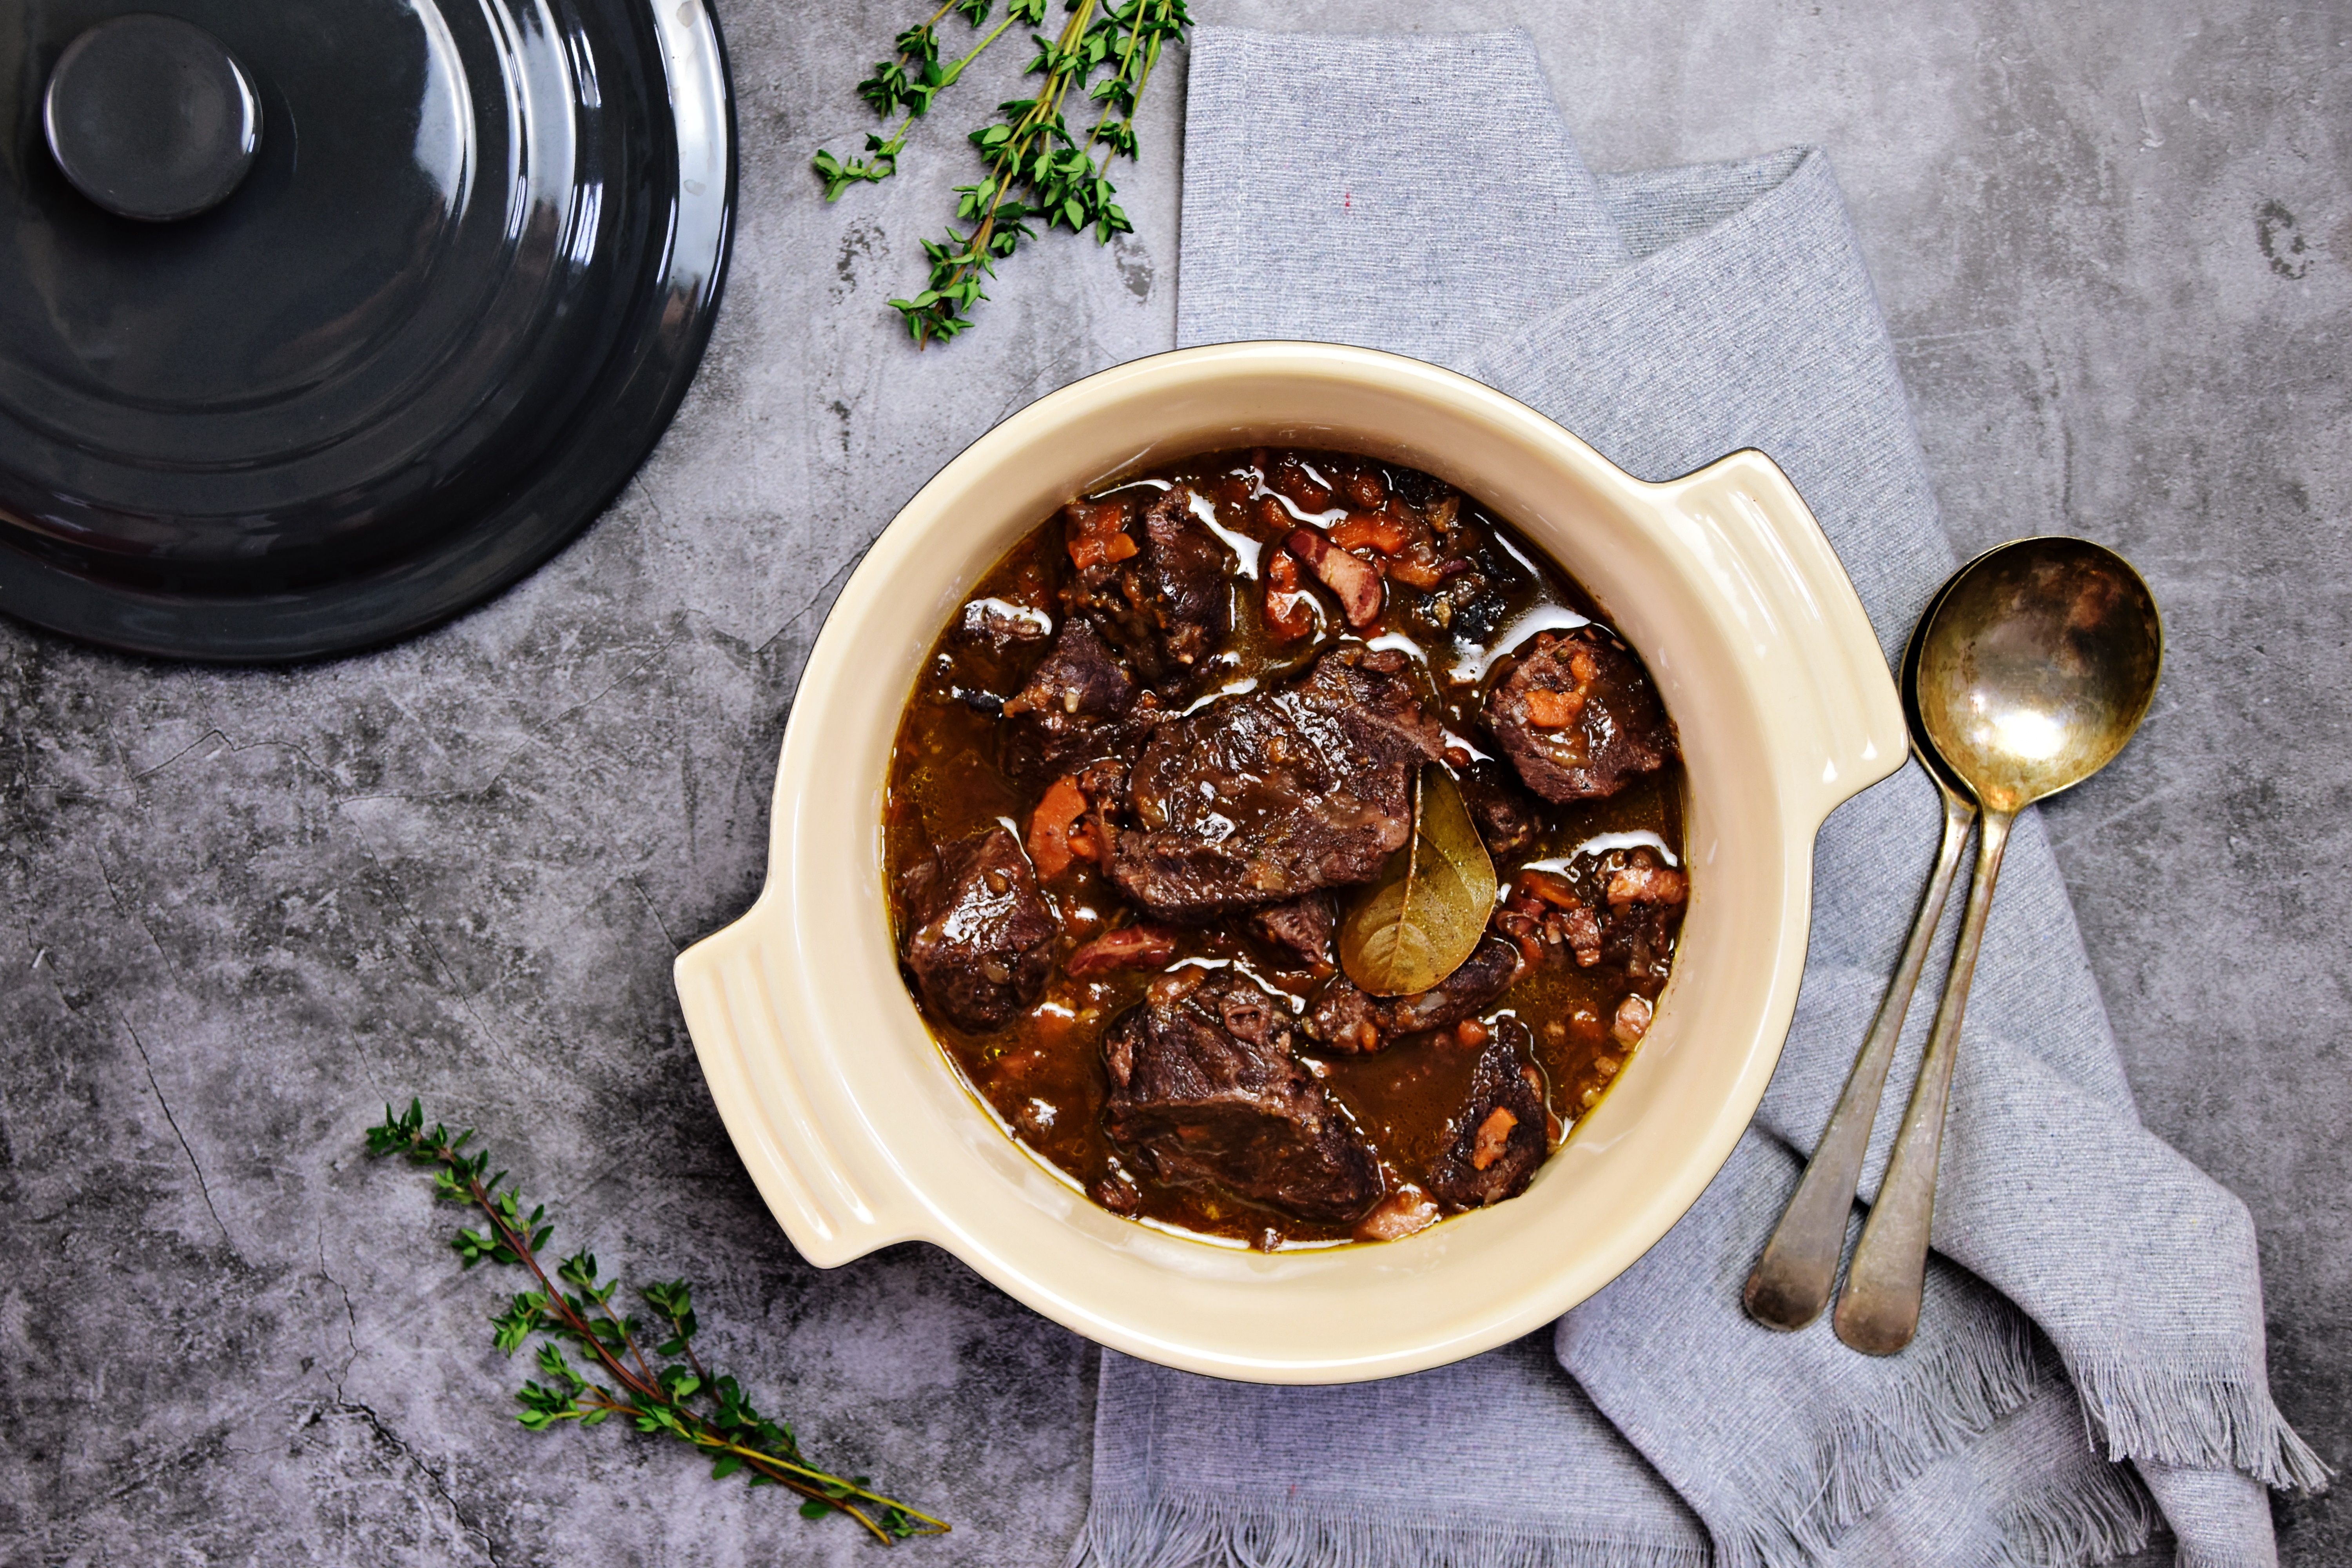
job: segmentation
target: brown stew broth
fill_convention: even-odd
[[[1112,1020],[1138,1003],[1159,971],[1125,971],[1073,980],[1060,966],[1071,951],[1129,918],[1123,897],[1100,868],[1082,861],[1043,890],[1063,922],[1055,972],[1039,1003],[1001,1028],[980,1036],[960,1030],[916,998],[944,1053],[1015,1138],[1088,1192],[1112,1171],[1117,1153],[1101,1123],[1108,1085],[1100,1040]],[[1402,636],[1427,655],[1417,679],[1455,744],[1500,759],[1477,714],[1481,697],[1509,665],[1492,658],[1479,680],[1454,685],[1450,671],[1498,646],[1528,612],[1551,605],[1607,626],[1599,605],[1517,531],[1464,495],[1448,553],[1468,556],[1502,606],[1467,618],[1475,638],[1460,639],[1444,586],[1433,595],[1391,580],[1379,626],[1351,633],[1328,591],[1308,574],[1320,626],[1305,641],[1277,646],[1265,626],[1261,579],[1233,575],[1233,629],[1202,690],[1278,684],[1339,642]],[[936,640],[904,711],[891,762],[885,809],[885,868],[896,940],[902,944],[908,922],[897,893],[900,873],[940,846],[1004,822],[1025,842],[1039,791],[1018,789],[1001,766],[1003,721],[966,703],[963,692],[1014,693],[1045,656],[1049,641],[1015,643],[1001,651],[959,634],[960,613]],[[1425,1167],[1451,1140],[1477,1054],[1440,1035],[1409,1037],[1366,1056],[1308,1052],[1324,1083],[1381,1152],[1391,1191]],[[1654,1000],[1664,980],[1552,961],[1528,971],[1482,1019],[1516,1016],[1528,1026],[1549,1108],[1565,1130],[1603,1094],[1631,1050],[1611,1037],[1609,1019],[1629,992]],[[1300,521],[1265,486],[1299,489],[1303,467],[1325,476],[1383,469],[1376,461],[1339,454],[1241,450],[1208,454],[1153,470],[1150,478],[1186,484],[1213,504],[1219,528],[1260,544],[1260,567]],[[1685,772],[1677,760],[1603,799],[1539,805],[1543,830],[1533,847],[1495,861],[1506,889],[1528,862],[1560,858],[1598,835],[1649,831],[1681,861]],[[1163,1184],[1121,1162],[1143,1195],[1139,1219],[1266,1247],[1349,1240],[1350,1226],[1310,1223],[1229,1195]],[[1055,594],[1072,570],[1059,512],[1043,521],[977,583],[971,595],[1063,616]],[[1232,962],[1273,990],[1311,999],[1321,981],[1278,960],[1234,918],[1182,931],[1171,969],[1192,958]],[[1359,889],[1336,889],[1332,896],[1343,920]],[[1094,492],[1099,497],[1145,482],[1139,479]],[[1347,506],[1340,495],[1305,513]]]

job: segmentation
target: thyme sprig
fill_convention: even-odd
[[[1093,234],[1099,245],[1132,229],[1108,174],[1113,158],[1139,155],[1133,116],[1164,47],[1185,37],[1192,22],[1182,0],[1064,0],[1068,18],[1055,37],[1032,34],[1036,52],[1024,73],[1045,78],[1034,95],[1002,103],[995,121],[969,134],[985,170],[979,182],[958,187],[957,224],[943,239],[922,242],[930,268],[926,288],[910,298],[891,300],[919,347],[956,336],[971,326],[971,309],[986,298],[983,281],[1039,231],[1031,223]],[[1015,20],[1042,24],[1046,0],[1012,0],[1008,16],[966,55],[947,67],[940,65],[936,26],[952,10],[979,26],[984,24],[992,0],[952,0],[925,23],[898,36],[895,58],[880,63],[858,91],[885,120],[903,108],[906,116],[890,135],[868,134],[868,159],[844,161],[821,149],[814,162],[831,201],[855,182],[878,182],[893,174],[913,121]],[[1100,107],[1095,123],[1081,138],[1068,124],[1072,91]]]
[[[619,1415],[646,1434],[667,1434],[712,1458],[714,1479],[747,1471],[751,1486],[779,1485],[801,1495],[803,1517],[846,1513],[884,1542],[949,1531],[948,1523],[867,1489],[867,1477],[845,1478],[816,1468],[803,1455],[790,1425],[761,1415],[732,1376],[711,1376],[692,1344],[698,1324],[687,1281],[649,1284],[639,1292],[661,1337],[648,1356],[640,1338],[651,1338],[647,1323],[612,1306],[621,1281],[604,1279],[594,1256],[583,1250],[560,1261],[551,1280],[539,1255],[552,1233],[543,1205],[525,1210],[518,1182],[508,1185],[506,1171],[488,1175],[488,1153],[467,1150],[475,1134],[425,1127],[419,1100],[402,1112],[367,1131],[369,1152],[435,1166],[435,1194],[478,1209],[489,1221],[486,1229],[460,1229],[451,1243],[467,1269],[485,1261],[525,1268],[539,1286],[518,1293],[492,1321],[496,1347],[511,1356],[536,1334],[542,1336],[534,1358],[541,1378],[526,1381],[517,1395],[521,1426],[541,1432],[570,1420],[590,1427]],[[583,1353],[584,1369],[566,1349]]]
[[[1048,0],[1010,0],[1007,17],[961,57],[942,66],[937,30],[940,23],[952,12],[962,15],[975,29],[984,26],[994,0],[948,0],[926,21],[900,33],[894,41],[894,58],[875,64],[872,76],[857,83],[857,94],[885,121],[902,110],[905,115],[889,135],[873,132],[866,137],[866,158],[841,159],[821,148],[812,164],[825,184],[826,200],[833,203],[853,183],[878,183],[892,175],[916,121],[927,114],[936,95],[951,86],[970,65],[1017,21],[1037,26],[1043,19]]]

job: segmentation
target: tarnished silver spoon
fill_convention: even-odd
[[[1743,1300],[1749,1315],[1767,1327],[1793,1331],[1814,1321],[1830,1301],[1859,1179],[1887,1074],[1923,968],[1949,893],[1977,805],[1962,785],[1951,776],[1925,738],[1916,701],[1923,634],[1958,574],[1938,591],[1911,632],[1898,681],[1912,749],[1943,797],[1942,840],[1906,944],[1835,1107],[1790,1202],[1747,1282]]]
[[[1911,1342],[1918,1319],[1943,1129],[1967,999],[2001,860],[2015,817],[2025,806],[2088,779],[2119,753],[2146,716],[2157,687],[2162,658],[2161,618],[2146,584],[2121,556],[2088,542],[2063,537],[2014,541],[1976,559],[1949,584],[1921,632],[1916,703],[1927,744],[1975,797],[1983,813],[1977,864],[1949,973],[1916,1087],[1832,1319],[1839,1339],[1869,1354],[1892,1354]]]

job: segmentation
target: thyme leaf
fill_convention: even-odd
[[[919,348],[969,330],[973,308],[987,298],[983,281],[1042,228],[1092,234],[1099,245],[1133,229],[1108,174],[1113,159],[1138,157],[1135,110],[1164,47],[1185,38],[1192,23],[1183,0],[1063,0],[1067,19],[1056,35],[1031,34],[1035,53],[1024,73],[1043,78],[1035,95],[1002,103],[995,121],[969,133],[985,172],[977,183],[957,187],[956,223],[941,239],[922,241],[929,268],[926,287],[909,298],[890,300]],[[895,55],[857,87],[861,97],[885,119],[905,110],[892,135],[868,134],[866,158],[844,160],[821,149],[812,162],[831,202],[855,183],[877,183],[893,175],[911,127],[975,58],[1015,23],[1042,26],[1048,0],[1009,0],[1005,17],[962,58],[941,67],[936,26],[951,10],[980,28],[991,12],[992,0],[950,0],[926,22],[898,36]],[[1066,113],[1087,103],[1099,106],[1096,122],[1082,135],[1072,129]]]
[[[949,1531],[947,1522],[868,1489],[868,1478],[838,1476],[816,1467],[803,1454],[789,1424],[761,1415],[733,1377],[709,1373],[691,1343],[698,1325],[688,1281],[655,1282],[636,1293],[652,1316],[644,1320],[613,1305],[622,1281],[605,1279],[594,1255],[583,1250],[559,1261],[551,1279],[540,1254],[553,1232],[543,1205],[525,1210],[520,1189],[504,1170],[489,1175],[487,1152],[467,1152],[475,1134],[425,1127],[419,1100],[401,1114],[387,1107],[385,1121],[367,1131],[369,1153],[433,1167],[436,1196],[469,1206],[488,1219],[486,1229],[460,1228],[450,1243],[467,1269],[486,1262],[525,1268],[538,1288],[518,1291],[491,1321],[494,1344],[510,1357],[537,1334],[536,1378],[527,1379],[517,1394],[520,1425],[542,1433],[568,1421],[590,1427],[620,1415],[638,1431],[683,1442],[711,1459],[714,1479],[747,1472],[751,1486],[779,1485],[803,1497],[799,1512],[811,1520],[836,1512],[849,1516],[885,1543]],[[987,0],[961,0],[959,9],[985,11]],[[649,1354],[641,1342],[658,1336]]]

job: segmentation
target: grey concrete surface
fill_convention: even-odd
[[[1010,266],[977,332],[918,355],[887,313],[971,168],[960,132],[1013,86],[1017,51],[983,62],[911,147],[899,180],[825,206],[804,165],[815,146],[851,147],[868,121],[849,89],[915,6],[721,3],[741,101],[742,213],[729,296],[707,366],[676,427],[606,518],[548,569],[496,604],[401,648],[290,673],[183,669],[122,659],[1,625],[0,963],[0,1562],[704,1563],[870,1561],[843,1522],[804,1523],[778,1496],[713,1485],[685,1455],[611,1429],[531,1436],[510,1423],[511,1366],[487,1343],[495,1282],[457,1271],[416,1174],[364,1160],[361,1134],[389,1098],[475,1124],[577,1239],[635,1278],[695,1278],[711,1346],[824,1456],[948,1514],[958,1532],[909,1558],[1002,1565],[1057,1563],[1086,1499],[1093,1356],[935,1251],[911,1246],[825,1274],[796,1259],[759,1205],[715,1119],[668,989],[669,955],[747,905],[761,880],[772,758],[802,660],[842,575],[898,504],[963,443],[1037,394],[1167,342],[1172,327],[1181,59],[1155,86],[1124,199],[1139,232],[1102,254],[1064,237]],[[2063,528],[2121,546],[2154,582],[2172,634],[2165,688],[2147,731],[2115,768],[2050,813],[2147,1121],[2246,1198],[2260,1223],[2279,1401],[2331,1463],[2352,1461],[2352,1202],[2347,1193],[2347,697],[2352,682],[2345,524],[2352,493],[2352,12],[2160,0],[2134,7],[1750,0],[1304,4],[1196,0],[1202,20],[1303,27],[1530,26],[1595,165],[1629,168],[1818,142],[1832,153],[1880,285],[1957,542]],[[2352,1506],[2325,1498],[2278,1505],[2284,1561],[2308,1568],[2352,1562]]]

